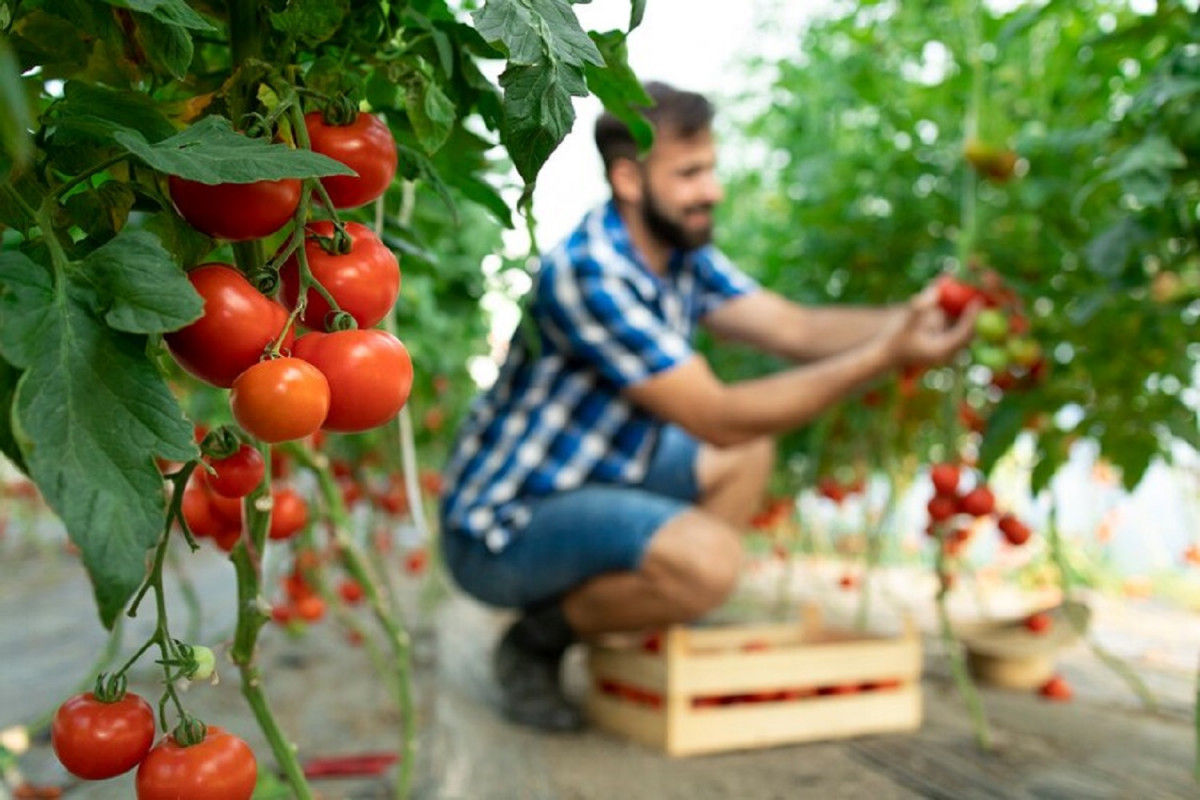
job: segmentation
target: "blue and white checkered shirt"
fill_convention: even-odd
[[[651,272],[637,254],[612,201],[589,213],[566,240],[542,259],[523,324],[513,335],[508,357],[495,384],[476,399],[461,429],[446,468],[442,515],[447,527],[483,538],[490,549],[499,552],[530,519],[529,498],[577,488],[589,482],[632,484],[643,478],[662,423],[623,397],[622,390],[685,361],[693,354],[691,340],[698,321],[729,299],[757,289],[757,284],[712,246],[675,254],[664,277]]]

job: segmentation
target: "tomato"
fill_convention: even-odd
[[[1021,367],[1030,368],[1042,358],[1042,349],[1038,342],[1030,338],[1024,337],[1014,337],[1007,342],[1007,352],[1012,362]]]
[[[188,273],[188,280],[204,300],[204,312],[202,317],[179,330],[165,334],[164,339],[172,355],[184,370],[204,381],[222,388],[229,388],[241,373],[259,361],[265,350],[283,331],[288,315],[281,305],[261,294],[239,271],[228,265],[212,263],[199,266]],[[295,334],[289,329],[282,346],[290,347]]]
[[[328,238],[334,235],[334,224],[326,219],[308,224],[305,248],[309,268],[313,276],[332,296],[340,309],[352,315],[360,328],[371,328],[391,312],[400,290],[401,276],[397,257],[369,228],[359,223],[346,223],[345,229],[350,241],[350,251],[344,254],[326,252],[316,237]],[[293,254],[280,269],[280,296],[288,307],[295,307],[299,294],[299,267],[297,258]],[[306,307],[301,319],[310,328],[323,330],[323,324],[331,309],[329,304],[317,290],[309,288]]]
[[[1012,514],[1004,514],[997,521],[997,525],[1006,540],[1011,544],[1017,546],[1024,544],[1031,537],[1032,533],[1029,528]]]
[[[983,177],[996,183],[1004,184],[1014,176],[1019,159],[1017,153],[1009,149],[992,146],[977,139],[972,138],[967,140],[964,147],[964,155],[969,164]]]
[[[1051,700],[1062,701],[1066,701],[1071,699],[1073,694],[1071,687],[1065,679],[1058,675],[1054,675],[1039,688],[1039,694],[1043,697]]]
[[[362,601],[364,594],[364,590],[360,583],[353,578],[347,577],[339,584],[339,592],[344,602],[350,605],[355,605]]]
[[[932,521],[942,521],[954,516],[958,509],[958,503],[953,497],[949,497],[942,495],[936,495],[927,503],[927,510]]]
[[[207,477],[208,485],[214,493],[227,498],[241,498],[246,496],[260,484],[265,474],[265,462],[260,452],[248,444],[243,443],[235,453],[225,458],[207,461],[217,473]]]
[[[397,169],[398,155],[394,138],[387,125],[378,118],[368,114],[359,114],[349,125],[330,125],[325,122],[321,112],[311,112],[305,115],[305,123],[312,150],[339,161],[355,171],[358,176],[331,176],[320,179],[336,209],[354,208],[373,201],[384,193],[393,180]]]
[[[233,241],[245,241],[266,237],[280,230],[295,214],[301,198],[301,181],[295,178],[247,183],[206,184],[172,175],[169,179],[170,196],[177,211],[192,227],[212,237]]]
[[[322,334],[314,332],[303,335],[295,342],[294,355],[318,368],[328,381],[330,389],[330,407],[322,428],[327,431],[348,432],[365,431],[379,426],[394,418],[407,401],[413,383],[413,367],[407,350],[401,341],[388,332],[378,329],[359,329]]]
[[[408,574],[413,575],[421,574],[425,569],[428,559],[428,552],[423,548],[419,548],[413,550],[408,553],[405,559],[405,569]]]
[[[53,749],[60,762],[72,774],[85,780],[103,780],[125,773],[142,761],[154,742],[155,720],[153,709],[144,699],[133,693],[126,692],[122,698],[114,702],[104,702],[88,691],[69,698],[56,710],[51,727],[51,741]]]
[[[940,306],[949,317],[956,318],[960,316],[969,304],[979,296],[979,292],[975,287],[960,281],[949,275],[944,275],[938,281],[938,301]]]
[[[290,538],[307,524],[309,512],[308,505],[302,496],[291,487],[273,491],[273,503],[268,538],[275,540],[282,540]]]
[[[973,360],[978,364],[987,368],[993,373],[1001,373],[1008,369],[1009,362],[1008,352],[1004,347],[992,345],[977,345],[971,348]]]
[[[295,604],[295,613],[301,619],[307,622],[316,622],[320,620],[325,616],[326,610],[326,604],[323,598],[315,594],[311,594],[298,599]]]
[[[940,463],[933,466],[930,472],[931,481],[937,495],[952,496],[956,494],[960,476],[960,471],[957,465],[946,463]]]
[[[204,537],[213,536],[223,528],[225,523],[222,519],[218,518],[210,502],[209,496],[203,487],[190,481],[184,491],[181,501],[181,513],[189,531],[196,537]]]
[[[230,405],[234,417],[245,430],[262,441],[273,443],[303,438],[310,435],[321,427],[330,406],[330,388],[323,374],[314,366],[298,358],[284,357],[260,362],[246,370],[234,381],[230,397]]]
[[[981,486],[972,490],[962,497],[959,503],[959,508],[962,512],[975,517],[981,517],[989,514],[995,509],[995,502],[993,494],[988,488]]]
[[[1036,612],[1025,619],[1024,624],[1027,629],[1033,633],[1038,634],[1042,634],[1050,630],[1053,626],[1053,618],[1048,614],[1044,612]]]
[[[243,740],[216,726],[209,726],[204,741],[188,747],[181,746],[170,736],[166,737],[149,752],[139,767],[136,778],[137,800],[250,800],[257,782],[257,764],[253,751]]]
[[[1004,341],[1009,333],[1009,322],[1005,313],[999,309],[987,308],[980,312],[975,321],[975,331],[980,337],[989,342],[1000,343]]]

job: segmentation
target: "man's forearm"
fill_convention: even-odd
[[[795,307],[793,318],[785,329],[788,333],[781,355],[795,361],[810,362],[840,354],[861,346],[876,336],[888,321],[898,313],[902,313],[902,306],[818,306],[814,307]]]

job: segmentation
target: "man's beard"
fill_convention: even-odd
[[[662,210],[648,187],[643,194],[642,213],[643,221],[651,234],[661,242],[675,249],[687,251],[707,245],[712,241],[713,229],[711,225],[699,230],[688,230],[683,224],[672,219]],[[704,204],[682,209],[683,216],[693,211],[712,211],[712,204]]]

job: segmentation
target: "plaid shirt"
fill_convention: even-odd
[[[712,246],[675,254],[664,277],[650,272],[637,254],[612,201],[589,213],[566,240],[542,259],[524,321],[514,334],[507,359],[495,384],[476,399],[461,429],[447,465],[442,512],[446,526],[482,538],[493,552],[501,550],[530,519],[529,498],[575,489],[588,482],[634,484],[643,478],[662,422],[622,397],[622,390],[685,361],[693,354],[691,339],[698,321],[729,299],[754,290],[758,285]]]

